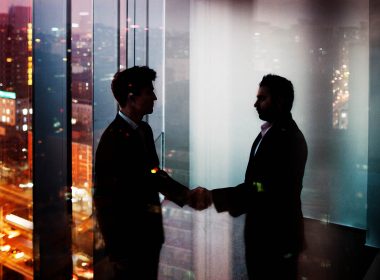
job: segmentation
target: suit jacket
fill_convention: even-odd
[[[159,192],[180,206],[186,203],[187,188],[169,177],[163,170],[157,170],[152,174],[152,169],[157,168],[159,164],[151,128],[147,123],[141,122],[135,131],[127,122],[117,115],[113,122],[108,126],[102,135],[96,152],[95,165],[95,176],[94,199],[98,221],[106,246],[106,250],[112,259],[119,259],[124,258],[126,254],[133,254],[134,250],[138,250],[143,245],[152,244],[156,246],[164,242],[161,207]]]
[[[217,211],[229,211],[232,216],[236,216],[246,213],[245,238],[246,250],[257,250],[263,247],[283,254],[300,252],[304,245],[303,215],[302,214],[300,197],[302,188],[302,183],[307,156],[307,147],[305,139],[290,113],[272,125],[263,138],[255,154],[255,150],[261,139],[260,133],[253,144],[245,176],[245,182],[235,187],[212,190],[213,200]]]

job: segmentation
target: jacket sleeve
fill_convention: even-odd
[[[151,168],[148,172],[148,179],[152,185],[156,186],[156,190],[162,194],[168,199],[172,201],[178,205],[182,207],[187,203],[189,194],[189,190],[188,188],[172,178],[163,170],[159,168],[159,160],[155,148],[152,130],[148,124],[144,124],[144,133],[148,142],[148,151],[150,155],[150,164]]]
[[[228,211],[231,216],[236,217],[246,213],[248,207],[251,202],[253,197],[257,194],[256,190],[253,188],[249,188],[245,182],[234,187],[221,188],[212,190],[212,199],[217,212],[223,212]]]
[[[188,203],[189,189],[169,176],[166,172],[157,168],[152,170],[151,179],[157,187],[158,185],[158,191],[162,194],[168,199],[172,201],[181,207],[182,207]]]

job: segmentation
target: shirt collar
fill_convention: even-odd
[[[132,128],[134,130],[136,130],[138,126],[138,124],[137,124],[131,119],[123,113],[120,110],[118,113],[120,117],[124,119]]]
[[[264,137],[264,136],[267,132],[272,126],[272,124],[268,122],[265,122],[265,123],[261,125],[261,136]]]

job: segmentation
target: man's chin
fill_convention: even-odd
[[[265,116],[261,114],[258,115],[261,120],[266,121],[267,120]]]
[[[262,114],[259,113],[258,115],[260,119],[267,122],[271,122],[273,118],[272,117],[270,114],[264,114],[260,113]]]

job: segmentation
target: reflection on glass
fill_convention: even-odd
[[[32,126],[32,73],[33,69],[32,50],[32,10],[31,1],[18,1],[6,0],[0,2],[0,279],[14,279],[11,277],[23,277],[27,279],[33,279],[33,257],[32,234],[33,230],[32,201]]]
[[[366,228],[368,146],[368,1],[331,1],[322,5],[322,1],[278,1],[274,0],[240,1],[238,6],[234,0],[212,1],[190,1],[190,153],[190,179],[191,183],[213,188],[236,185],[243,180],[250,148],[261,124],[255,114],[253,104],[259,80],[267,73],[275,73],[289,78],[295,84],[295,101],[293,114],[305,135],[310,148],[302,198],[305,216],[321,220],[359,228]],[[239,230],[229,231],[227,226],[222,230],[213,226],[214,216],[209,220],[205,219],[203,239],[217,234],[233,241],[232,254],[214,254],[217,248],[224,247],[228,252],[224,238],[210,240],[207,253],[214,256],[204,272],[196,266],[196,278],[215,275],[214,267],[221,263],[232,263],[232,267],[222,266],[233,279],[244,272],[244,263],[239,263],[239,259],[245,259],[239,252]],[[239,229],[239,221],[233,220],[231,229]]]
[[[93,67],[93,131],[93,151],[95,151],[103,131],[114,118],[116,114],[116,105],[111,90],[111,86],[112,77],[118,69],[126,67],[125,63],[126,56],[121,55],[119,60],[119,52],[123,52],[125,48],[125,38],[119,38],[119,28],[123,30],[123,24],[126,24],[125,20],[126,16],[120,18],[120,23],[119,20],[118,13],[126,13],[125,7],[126,3],[132,1],[112,1],[94,0],[93,3]],[[95,220],[94,231],[94,251],[93,258],[95,279],[109,279],[111,274],[107,268],[108,266],[104,254],[104,243],[98,226]]]
[[[149,6],[149,63],[158,71],[159,79],[155,82],[158,89],[158,99],[155,106],[155,112],[150,116],[149,121],[156,135],[161,132],[161,163],[171,176],[185,185],[189,185],[189,141],[188,137],[189,105],[188,87],[189,83],[188,68],[189,63],[188,48],[188,34],[189,30],[188,19],[188,1],[150,1]],[[163,211],[165,235],[166,239],[161,254],[159,279],[165,280],[174,279],[185,279],[189,280],[196,279],[194,271],[194,262],[198,261],[194,246],[194,212],[188,207],[181,208],[169,202],[164,202]]]
[[[348,85],[349,79],[349,70],[346,64],[342,64],[340,68],[335,70],[333,74],[333,80],[330,82],[334,85],[332,90],[333,94],[333,127],[336,129],[348,129],[348,113],[347,113],[349,101],[349,89]]]
[[[81,279],[93,279],[93,230],[92,207],[92,156],[93,152],[92,143],[92,137],[93,111],[92,107],[93,85],[92,77],[93,73],[92,56],[92,46],[93,42],[92,29],[92,1],[73,1],[72,4],[72,69],[71,86],[72,92],[72,115],[71,119],[72,125],[72,210],[74,225],[72,229],[73,235],[72,245],[73,251],[73,270],[74,278]]]

